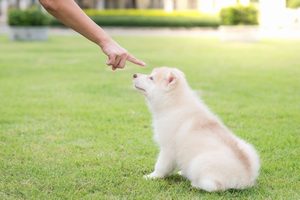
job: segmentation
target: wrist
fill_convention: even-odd
[[[111,42],[112,40],[112,38],[108,35],[106,33],[104,34],[100,37],[98,39],[96,43],[98,43],[96,44],[102,48],[107,44]]]

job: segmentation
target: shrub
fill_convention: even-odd
[[[291,8],[299,8],[300,6],[300,0],[288,0],[287,3],[288,7]]]
[[[203,14],[198,11],[194,10],[179,11],[165,12],[164,10],[158,9],[146,9],[148,10],[142,9],[111,9],[103,10],[87,9],[85,10],[84,10],[87,15],[92,16],[139,16],[158,17],[166,16],[171,17],[197,17],[195,18],[204,17],[211,17],[212,15]]]
[[[140,16],[136,17],[130,16],[96,16],[91,18],[98,24],[102,26],[111,26],[144,27],[198,27],[216,27],[220,24],[216,21],[212,20],[206,20],[194,18],[178,17],[148,17]]]
[[[195,27],[199,26],[204,27],[215,27],[219,26],[219,20],[218,16],[212,15],[206,15],[202,14],[197,11],[176,11],[168,13],[162,10],[136,10],[130,9],[126,10],[122,9],[118,10],[91,10],[84,10],[98,25],[105,26],[114,26],[137,27]],[[53,20],[51,25],[61,25],[57,20]]]
[[[222,9],[220,13],[221,20],[221,24],[226,25],[254,25],[258,24],[258,12],[256,8],[252,6],[245,6],[237,5],[239,6],[235,6],[224,8]]]
[[[32,8],[24,10],[16,9],[11,9],[8,14],[8,24],[11,26],[46,26],[50,24],[50,20],[49,16],[37,8]]]

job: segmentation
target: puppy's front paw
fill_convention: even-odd
[[[142,176],[147,180],[154,179],[163,178],[163,176],[161,176],[154,172],[151,173],[147,175]]]

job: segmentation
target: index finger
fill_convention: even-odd
[[[141,66],[145,66],[146,64],[142,61],[138,59],[131,55],[128,55],[127,60],[133,63]]]

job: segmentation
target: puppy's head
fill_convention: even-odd
[[[135,74],[133,75],[133,79],[134,87],[148,98],[156,97],[156,98],[160,96],[161,97],[171,94],[172,90],[174,92],[178,88],[184,83],[184,74],[179,70],[175,68],[161,67],[159,68],[155,68],[149,75],[141,74]]]

